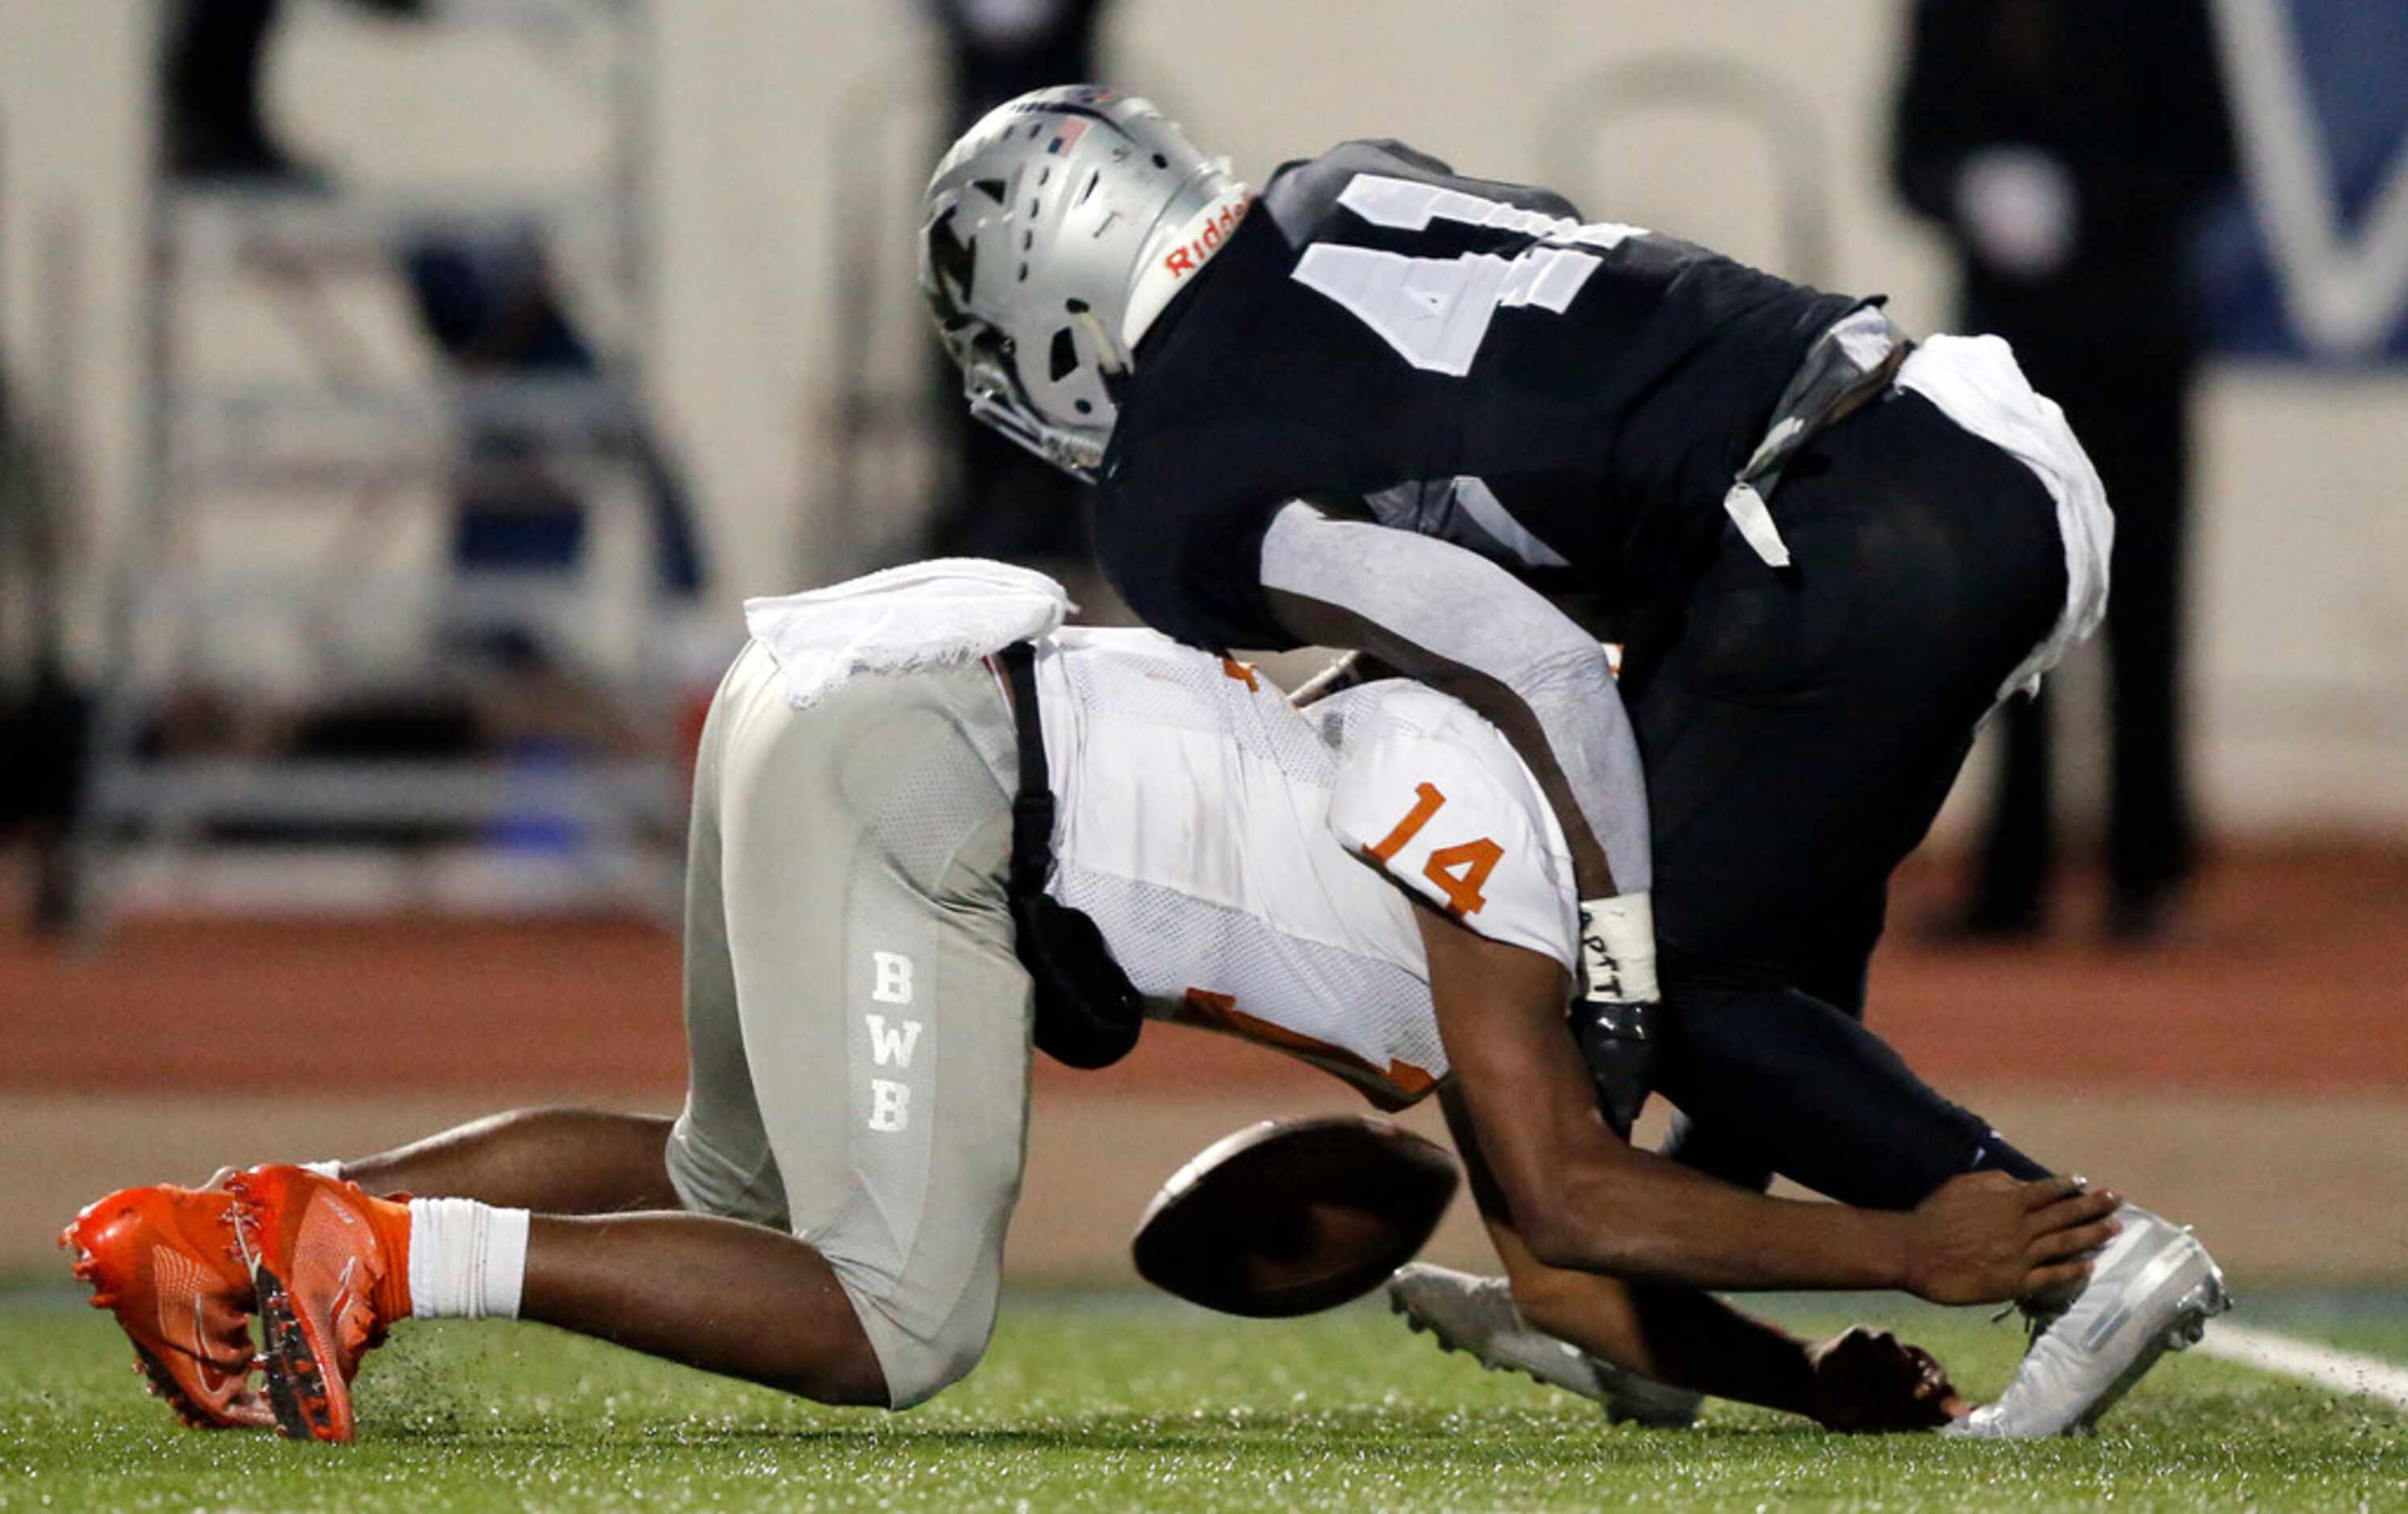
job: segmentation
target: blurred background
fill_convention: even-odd
[[[505,1104],[569,1101],[670,1108],[682,1084],[676,941],[686,750],[740,626],[739,603],[939,550],[1010,556],[1063,572],[1098,620],[1115,608],[1083,567],[1076,491],[963,421],[910,287],[918,194],[938,151],[982,107],[1029,87],[1095,76],[1152,97],[1251,180],[1349,136],[1397,136],[1476,175],[1552,184],[1594,215],[1673,231],[1808,283],[1888,295],[1908,329],[2000,331],[2092,446],[2120,513],[2115,617],[2034,710],[1998,722],[1896,897],[1870,1013],[1914,1063],[2033,1150],[2198,1224],[2243,1279],[2396,1289],[2408,1275],[2408,10],[2353,0],[1826,0],[1821,4],[1217,0],[10,0],[0,26],[0,1277],[45,1277],[55,1226],[103,1189],[260,1159],[352,1155]],[[1142,1199],[1192,1150],[1248,1119],[1346,1106],[1346,1091],[1253,1050],[1159,1028],[1127,1064],[1097,1076],[1040,1067],[1031,1170],[1011,1255],[1021,1276],[1115,1279]],[[1461,1215],[1440,1250],[1478,1255]]]

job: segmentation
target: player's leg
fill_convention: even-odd
[[[373,1193],[402,1192],[426,1197],[448,1196],[552,1214],[601,1214],[686,1207],[669,1171],[672,1121],[662,1117],[579,1108],[537,1108],[495,1114],[388,1151],[335,1164],[340,1175]],[[689,1093],[679,1143],[688,1180],[709,1193],[708,1211],[782,1224],[782,1204],[752,1101],[726,944],[720,827],[721,778],[728,721],[724,696],[713,698],[697,747],[690,821],[684,922],[684,1013],[688,1043]],[[703,1174],[699,1165],[728,1148],[738,1151]]]
[[[352,1431],[347,1384],[362,1352],[396,1319],[521,1314],[695,1364],[841,1403],[914,1404],[967,1372],[982,1351],[994,1321],[1003,1233],[1017,1190],[1025,1130],[1029,998],[1003,897],[1010,818],[1003,789],[979,745],[1009,752],[1009,717],[982,671],[863,681],[803,716],[789,708],[766,654],[755,651],[732,670],[707,737],[697,794],[697,911],[706,950],[690,962],[695,1088],[668,1145],[666,1173],[690,1208],[782,1215],[793,1235],[718,1212],[568,1218],[442,1198],[394,1204],[297,1168],[265,1168],[236,1178],[265,1335],[269,1390],[287,1432],[341,1440]]]
[[[775,826],[774,790],[762,786],[757,760],[742,761],[750,778],[738,796],[727,793],[727,770],[744,744],[773,738],[783,727],[774,662],[763,648],[751,647],[735,662],[716,692],[698,743],[689,833],[682,967],[688,1079],[686,1100],[659,1154],[680,1207],[787,1229],[784,1190],[754,1093],[754,1072],[747,1048],[730,936],[726,847],[728,827]],[[789,860],[795,869],[822,865],[821,860],[800,852]]]
[[[680,1207],[665,1164],[666,1120],[590,1110],[550,1109],[494,1115],[393,1150],[342,1164],[362,1188],[286,1173],[272,1184],[277,1197],[292,1196],[294,1225],[255,1222],[239,1235],[225,1168],[201,1192],[163,1186],[113,1194],[89,1207],[63,1236],[97,1297],[117,1312],[156,1389],[192,1424],[233,1426],[278,1422],[250,1383],[255,1267],[266,1264],[280,1291],[288,1364],[306,1354],[324,1380],[306,1397],[286,1375],[277,1407],[292,1434],[349,1435],[348,1378],[362,1351],[392,1318],[442,1313],[449,1304],[505,1314],[517,1312],[530,1248],[541,1262],[558,1247],[531,1244],[529,1210],[601,1213]],[[715,704],[698,768],[693,878],[708,885],[689,890],[689,936],[718,943],[719,970],[703,972],[703,999],[724,1016],[736,1057],[735,1080],[745,1081],[718,915],[715,777],[719,744]],[[339,1252],[334,1278],[360,1278],[362,1262],[379,1283],[319,1301],[308,1295],[319,1280],[277,1249],[287,1236],[297,1244],[312,1208],[346,1245],[311,1244],[313,1256]],[[695,1047],[695,1065],[724,1066],[728,1043]],[[375,1203],[369,1193],[412,1192],[423,1210]],[[311,1350],[302,1318],[335,1327]],[[412,1221],[420,1212],[434,1217],[423,1233]]]
[[[890,1396],[880,1364],[851,1302],[828,1262],[811,1245],[782,1232],[710,1215],[653,1213],[621,1216],[535,1216],[529,1235],[520,1315],[695,1367],[770,1386],[830,1404],[883,1407]]]
[[[968,1372],[982,1353],[995,1319],[1004,1231],[1017,1196],[1025,1139],[1030,1018],[1029,982],[1016,957],[1004,887],[1011,818],[1003,780],[1013,749],[1010,717],[992,676],[978,664],[943,673],[857,680],[803,715],[786,708],[781,693],[748,703],[731,736],[723,807],[727,941],[753,1101],[788,1227],[824,1257],[869,1344],[895,1407],[918,1403]],[[746,1172],[755,1164],[741,1144],[699,1127],[723,1168]],[[681,1142],[673,1144],[671,1169],[692,1202],[702,1196]]]
[[[1742,551],[1726,551],[1694,588],[1673,637],[1634,647],[1626,692],[1648,766],[1657,856],[1656,916],[1668,1003],[1658,1087],[1731,1150],[1779,1152],[1864,1204],[1912,1205],[1969,1161],[2020,1164],[1982,1122],[1930,1092],[1876,1038],[1799,986],[1838,980],[1831,963],[1870,953],[1886,877],[1927,831],[2000,682],[2052,625],[2064,596],[2064,553],[2048,493],[2014,459],[1955,427],[1919,396],[1898,393],[1854,415],[1802,451],[1776,503],[1796,565],[1777,573]],[[1756,1105],[1722,1091],[1781,1094]]]
[[[1884,928],[1887,891],[1885,882],[1869,892],[1851,911],[1834,913],[1825,949],[1799,970],[1799,990],[1860,1023],[1865,1017],[1867,979],[1870,954]],[[1676,1109],[1660,1154],[1735,1184],[1762,1192],[1770,1187],[1776,1163],[1770,1150],[1731,1122],[1700,1121],[1685,1109]]]
[[[1681,990],[1670,1000],[1659,1087],[1703,1130],[1729,1132],[1747,1150],[1765,1153],[1777,1171],[1817,1192],[1859,1207],[1899,1209],[1917,1205],[1950,1178],[1973,1170],[1999,1170],[2024,1178],[2046,1176],[2046,1169],[2016,1149],[1979,1116],[1949,1101],[1919,1078],[1888,1045],[1860,1024],[1796,989],[1767,987]]]
[[[1859,898],[1922,838],[1956,773],[1973,728],[2000,684],[2057,619],[2066,571],[2050,497],[2014,460],[1947,423],[1920,397],[1900,393],[1858,413],[1815,443],[1784,489],[1781,521],[1798,566],[1777,578],[1726,561],[1691,599],[1691,632],[1657,663],[1633,704],[1657,807],[1657,920],[1667,1000],[1664,1090],[1838,1195],[1864,1205],[1915,1203],[1945,1178],[1978,1164],[2028,1177],[2040,1170],[1978,1120],[1933,1093],[1860,1025],[1795,986],[1836,925],[1822,902]],[[2202,1321],[2225,1307],[2220,1276],[2195,1239],[2154,1215],[2127,1206],[2118,1235],[2074,1299],[2033,1305],[2042,1329],[2011,1392],[1966,1421],[1975,1433],[2027,1436],[2092,1421],[2168,1346],[2195,1336]]]
[[[667,1173],[663,1152],[673,1122],[666,1117],[564,1107],[531,1108],[496,1113],[386,1151],[335,1164],[339,1174],[373,1193],[404,1192],[422,1196],[448,1196],[546,1213],[578,1215],[678,1208],[681,1203]]]
[[[346,1175],[429,1193],[540,1193],[526,1238],[520,1314],[652,1354],[837,1404],[885,1404],[887,1388],[867,1335],[826,1259],[787,1231],[783,1188],[755,1097],[729,936],[726,827],[759,833],[746,900],[773,893],[780,876],[820,866],[810,850],[776,851],[793,818],[774,764],[736,755],[746,775],[738,793],[726,792],[731,741],[761,741],[784,726],[782,705],[766,653],[752,650],[731,669],[706,721],[697,757],[689,847],[684,970],[689,1090],[678,1120],[539,1110],[471,1126],[351,1169]],[[787,1015],[809,1016],[815,1008],[793,981],[759,983]],[[477,1291],[452,1286],[430,1275],[426,1291],[446,1300]],[[625,1207],[699,1212],[611,1214]]]
[[[571,1215],[676,1210],[685,1207],[669,1170],[671,1121],[660,1117],[572,1108],[545,1108],[495,1114],[388,1151],[334,1164],[338,1174],[372,1193],[406,1193],[423,1199],[458,1198],[498,1208]],[[724,905],[721,881],[720,793],[728,717],[723,697],[713,699],[697,750],[689,838],[685,921],[685,1017],[688,1033],[690,1086],[683,1151],[692,1165],[696,1121],[716,1133],[717,1147],[741,1147],[766,1170],[766,1144],[753,1108],[725,943]],[[748,1185],[740,1181],[710,1189],[711,1211],[781,1221],[778,1205],[744,1204]],[[776,1195],[774,1171],[748,1191]]]

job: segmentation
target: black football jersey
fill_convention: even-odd
[[[1260,543],[1273,513],[1293,499],[1450,540],[1506,565],[1541,589],[1603,592],[1634,607],[1686,580],[1724,529],[1723,495],[1763,437],[1773,410],[1817,336],[1864,302],[1802,288],[1687,243],[1630,227],[1583,223],[1570,203],[1545,190],[1470,179],[1397,142],[1358,141],[1280,169],[1225,246],[1156,321],[1138,350],[1100,478],[1094,533],[1100,562],[1129,604],[1153,625],[1203,647],[1282,648],[1294,643],[1270,618],[1259,581]]]

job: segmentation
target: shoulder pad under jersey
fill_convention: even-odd
[[[1347,851],[1484,936],[1547,955],[1576,971],[1577,908],[1571,863],[1561,828],[1531,774],[1499,731],[1458,700],[1417,685],[1398,682],[1349,715],[1328,818],[1333,831]]]

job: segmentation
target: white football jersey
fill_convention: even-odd
[[[1156,1017],[1224,1031],[1301,1057],[1349,1080],[1381,1107],[1397,1108],[1423,1097],[1447,1073],[1408,889],[1480,933],[1575,964],[1577,922],[1570,859],[1560,829],[1529,774],[1500,733],[1456,701],[1411,682],[1380,682],[1331,696],[1301,713],[1253,668],[1141,631],[1068,630],[1039,644],[1038,665],[1048,758],[1059,801],[1053,895],[1090,915]]]

